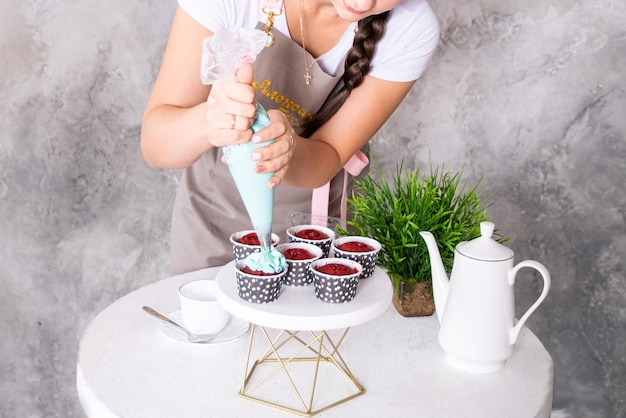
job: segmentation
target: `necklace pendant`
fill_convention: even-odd
[[[312,76],[308,70],[307,70],[304,75],[304,78],[306,85],[310,85],[310,82],[312,78]]]

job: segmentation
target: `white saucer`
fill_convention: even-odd
[[[248,333],[250,327],[249,323],[231,315],[229,320],[225,327],[221,330],[214,340],[207,343],[197,343],[195,344],[212,345],[217,345],[232,342],[240,339]],[[164,335],[174,340],[185,343],[192,344],[187,338],[186,334],[181,330],[172,325],[162,321],[159,321],[159,329]],[[166,315],[175,322],[182,324],[182,319],[180,310],[177,310]]]

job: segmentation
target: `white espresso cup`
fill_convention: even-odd
[[[216,284],[214,280],[195,280],[183,284],[179,289],[179,295],[182,321],[184,326],[190,331],[195,334],[215,334],[222,330],[226,325],[229,319],[229,315],[227,312],[216,299]]]

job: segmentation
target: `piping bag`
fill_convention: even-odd
[[[250,142],[222,147],[223,154],[261,245],[261,251],[252,254],[243,261],[250,269],[272,274],[282,272],[286,266],[285,257],[271,245],[271,232],[273,219],[274,189],[267,188],[267,183],[274,173],[257,174],[254,170],[256,162],[252,160],[251,155],[254,149],[266,146],[275,141],[273,140],[260,144]],[[202,84],[212,84],[222,81],[233,81],[238,67],[243,61],[254,62],[258,54],[264,47],[267,41],[267,36],[264,31],[253,29],[241,29],[235,32],[224,30],[218,31],[212,36],[204,39],[203,44],[201,71]],[[256,132],[268,126],[270,121],[265,109],[257,102],[257,114],[251,129]]]

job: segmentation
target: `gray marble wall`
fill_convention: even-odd
[[[515,237],[510,244],[519,259],[531,258],[543,262],[553,274],[553,291],[528,323],[555,360],[554,417],[626,417],[626,321],[624,276],[626,184],[626,3],[622,0],[592,1],[432,0],[442,26],[441,46],[428,72],[373,142],[374,160],[391,171],[399,157],[426,168],[430,162],[453,169],[464,166],[467,180],[484,176],[482,185],[499,193],[489,214],[505,234]],[[169,215],[178,173],[151,169],[142,161],[138,144],[141,115],[159,66],[175,2],[122,1],[84,2],[3,0],[0,4],[0,254],[0,417],[61,417],[82,416],[75,392],[75,365],[79,336],[96,314],[125,293],[166,276]],[[538,281],[530,276],[517,285],[518,311],[528,308],[538,290]]]

